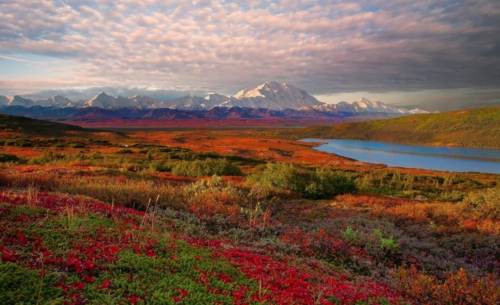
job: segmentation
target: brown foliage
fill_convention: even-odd
[[[414,266],[408,269],[400,268],[395,275],[396,284],[400,290],[410,298],[419,304],[432,305],[496,305],[500,300],[500,289],[493,277],[475,278],[468,275],[465,270],[461,269],[454,273],[451,273],[445,280],[440,282],[433,277],[419,272]]]

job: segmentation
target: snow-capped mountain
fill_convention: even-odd
[[[105,109],[128,108],[144,109],[145,108],[167,108],[187,110],[200,110],[204,109],[208,110],[217,107],[221,107],[264,108],[273,110],[296,109],[311,106],[321,105],[322,103],[302,89],[299,89],[286,83],[270,82],[266,82],[254,88],[242,90],[233,96],[229,96],[213,93],[203,97],[189,95],[171,100],[160,100],[143,96],[136,96],[128,98],[122,97],[114,97],[103,92],[88,100],[83,103],[83,107],[97,107]]]
[[[175,109],[190,110],[209,109],[206,99],[202,97],[194,96],[189,95],[184,97],[178,98],[174,100],[157,104],[156,108],[168,108]]]
[[[264,108],[276,110],[291,109],[299,109],[303,107],[313,106],[322,104],[322,103],[302,89],[297,88],[284,82],[282,83],[273,81],[269,82],[266,82],[254,88],[241,90],[221,105],[225,107],[237,107],[260,108]]]
[[[136,108],[137,104],[133,103],[133,100],[123,97],[114,97],[109,95],[104,92],[102,92],[84,103],[84,107],[96,107],[104,109],[130,108]]]
[[[17,106],[30,107],[35,105],[37,104],[33,101],[29,99],[24,98],[20,96],[17,95],[12,97],[7,97],[9,106]]]
[[[379,101],[373,102],[365,98],[362,98],[359,100],[351,103],[343,101],[335,104],[327,104],[325,103],[311,107],[311,108],[319,111],[328,112],[351,113],[357,113],[361,114],[374,113],[401,114],[407,114],[426,113],[426,111],[419,109],[407,109],[391,106]]]
[[[41,106],[62,107],[76,107],[80,105],[80,103],[76,102],[74,102],[71,100],[63,96],[59,95],[55,95],[44,100],[38,100],[34,103]]]
[[[348,115],[353,114],[365,115],[373,113],[378,114],[401,115],[426,112],[418,109],[411,110],[388,105],[379,101],[373,102],[365,98],[352,102],[340,102],[336,104],[329,104],[321,102],[305,91],[286,83],[270,81],[249,89],[244,89],[231,96],[214,93],[209,94],[204,97],[192,95],[166,99],[147,95],[134,95],[127,97],[119,95],[114,96],[102,91],[93,97],[86,100],[73,100],[62,95],[46,96],[42,99],[35,100],[21,96],[7,97],[0,96],[0,107],[7,107],[13,106],[30,107],[37,106],[59,108],[98,108],[107,110],[130,109],[173,109],[185,111],[195,111],[202,110],[207,111],[217,108],[230,108],[263,109],[281,111],[290,109],[305,112],[310,112]]]
[[[5,96],[0,96],[0,106],[8,106],[10,102],[10,101],[9,97]]]

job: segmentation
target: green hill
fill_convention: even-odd
[[[297,136],[304,137],[336,138],[374,140],[399,143],[414,144],[491,148],[500,148],[500,106],[470,109],[442,113],[413,115],[389,119],[358,122],[341,123],[330,126],[312,127],[299,130]]]

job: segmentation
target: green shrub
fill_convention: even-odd
[[[241,172],[239,168],[227,160],[225,159],[205,159],[207,160],[185,161],[181,161],[175,162],[172,168],[172,173],[176,175],[198,177],[198,176],[227,175],[241,175]]]
[[[6,154],[0,153],[0,163],[6,162],[10,162],[15,163],[19,162],[20,160],[17,156],[10,154]]]
[[[50,274],[42,278],[37,272],[29,270],[11,263],[0,263],[0,304],[57,304],[56,299],[61,297],[61,290],[57,288],[53,288],[57,282],[57,278]]]
[[[350,178],[342,174],[333,171],[328,169],[317,169],[310,177],[308,183],[305,188],[305,193],[306,197],[315,199],[328,198],[339,194],[350,193],[354,192],[356,188],[354,181]]]
[[[300,171],[297,167],[291,164],[279,163],[268,163],[263,170],[251,176],[249,179],[264,188],[271,189],[275,188],[292,191],[303,195],[308,198],[316,199],[327,198],[339,194],[353,192],[357,189],[352,179],[344,175],[328,169],[317,169],[313,171],[304,170]]]
[[[75,143],[71,143],[70,142],[69,147],[74,148],[84,148],[86,147],[84,143],[78,142],[73,142]]]
[[[358,239],[358,232],[350,226],[348,226],[342,233],[343,239],[347,241],[354,241]]]
[[[500,187],[497,187],[468,193],[462,201],[461,203],[460,203],[464,210],[477,214],[478,218],[487,218],[495,220],[500,218]]]
[[[21,138],[16,138],[14,139],[9,139],[4,142],[4,145],[9,146],[27,147],[31,147],[33,146],[33,142],[29,139]]]
[[[159,161],[154,161],[149,164],[149,168],[154,171],[163,172],[167,172],[172,170],[172,164],[171,162]]]
[[[384,235],[381,230],[377,229],[372,233],[379,239],[380,245],[380,246],[383,250],[388,252],[396,250],[399,246],[397,242],[393,236],[384,236]]]
[[[66,157],[62,154],[56,153],[52,151],[48,151],[41,156],[31,159],[31,161],[30,162],[34,164],[44,164],[56,161],[62,160]]]
[[[133,154],[133,151],[131,149],[125,148],[123,149],[122,149],[118,151],[117,150],[117,154]]]
[[[302,176],[297,167],[291,164],[281,163],[268,163],[262,170],[249,177],[249,180],[256,183],[261,187],[269,189],[277,188],[301,193],[303,192],[306,184],[305,177]]]

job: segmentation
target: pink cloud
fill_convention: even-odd
[[[309,1],[250,1],[248,5],[218,1],[175,2],[119,0],[115,1],[93,0],[81,6],[78,1],[60,1],[8,2],[0,3],[0,54],[30,53],[71,58],[86,68],[75,68],[75,78],[81,80],[113,82],[119,78],[123,84],[138,85],[142,83],[159,87],[186,86],[207,86],[214,89],[229,92],[245,84],[255,84],[264,79],[286,79],[320,92],[359,89],[372,90],[389,89],[393,86],[405,86],[409,89],[442,86],[498,85],[499,51],[494,48],[499,45],[500,27],[498,20],[500,8],[494,1],[468,1],[447,9],[443,3],[397,1],[390,4],[384,1],[325,1],[313,4]]]

